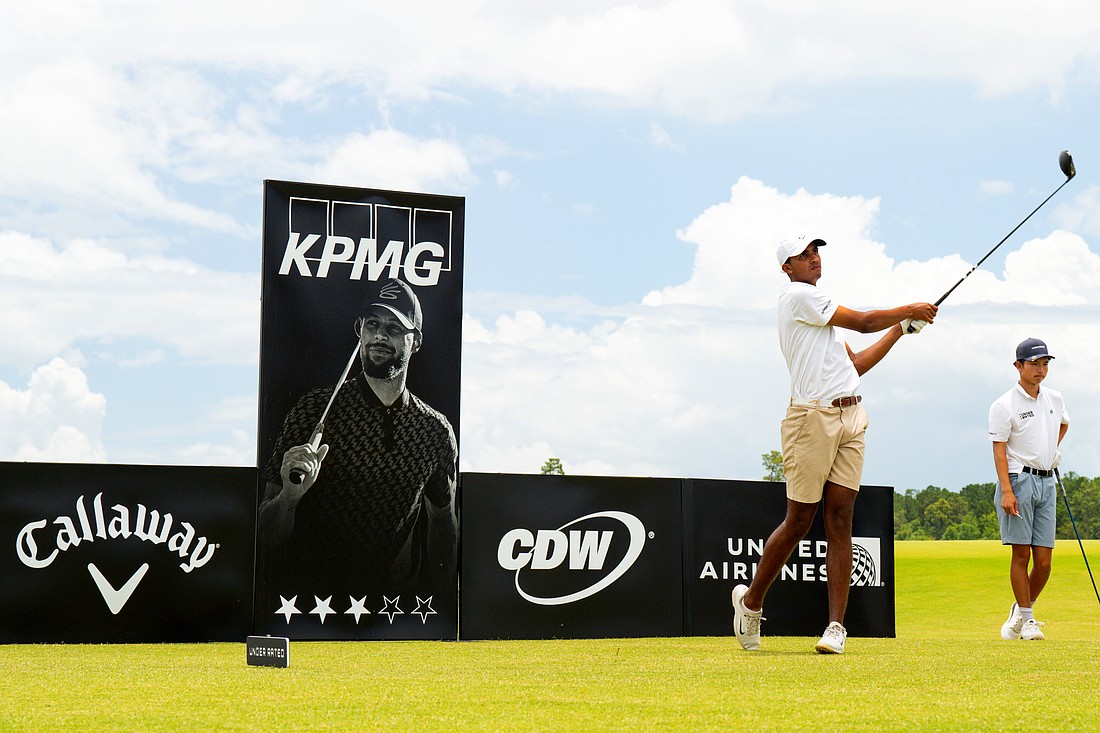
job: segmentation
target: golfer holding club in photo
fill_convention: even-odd
[[[453,430],[446,417],[409,392],[405,385],[410,359],[423,343],[423,316],[418,297],[409,285],[395,278],[373,283],[354,328],[358,339],[343,375],[334,388],[319,388],[304,395],[288,414],[264,473],[266,489],[259,511],[259,543],[280,586],[323,593],[372,590],[391,592],[409,587],[440,590],[453,581],[457,554],[457,526],[454,506],[457,449]]]
[[[1042,339],[1029,338],[1017,345],[1014,365],[1018,373],[1018,383],[991,404],[988,419],[988,434],[992,443],[994,464],[998,481],[995,500],[1002,544],[1011,546],[1010,582],[1014,598],[1009,614],[1000,631],[1003,639],[1043,640],[1042,623],[1034,618],[1033,608],[1050,576],[1052,552],[1055,540],[1057,498],[1055,473],[1061,458],[1058,447],[1069,428],[1069,418],[1061,393],[1041,384],[1047,376],[1052,357]]]
[[[861,376],[877,364],[905,333],[917,333],[936,316],[937,306],[927,303],[915,303],[886,310],[858,311],[846,308],[815,286],[822,274],[821,239],[800,238],[784,240],[777,249],[778,264],[791,281],[780,292],[778,310],[779,340],[791,377],[791,397],[781,428],[783,467],[786,478],[787,516],[768,538],[750,585],[737,585],[732,592],[735,636],[745,650],[759,650],[764,597],[792,552],[810,528],[819,505],[823,505],[827,545],[826,560],[829,624],[815,648],[819,653],[843,653],[847,633],[843,623],[847,605],[852,565],[852,516],[862,476],[867,418],[858,391]],[[862,333],[886,332],[881,338],[857,354],[836,333],[837,326]]]

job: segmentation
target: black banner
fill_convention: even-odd
[[[240,641],[250,631],[251,619],[255,469],[84,464],[0,463],[0,573],[5,589],[0,599],[0,643],[130,643]]]
[[[750,583],[767,537],[783,519],[787,508],[783,483],[744,481],[685,480],[685,512],[690,529],[684,529],[692,545],[686,548],[685,595],[688,604],[686,634],[693,636],[730,634],[732,629],[731,590],[737,583]],[[863,486],[856,501],[853,519],[853,569],[845,625],[851,636],[895,637],[895,597],[893,530],[893,490],[887,487]],[[819,636],[828,623],[825,557],[827,546],[820,508],[810,531],[794,551],[765,598],[766,623],[761,627],[765,635]]]
[[[299,639],[387,639],[454,638],[457,634],[457,528],[454,506],[458,455],[464,202],[462,198],[272,181],[264,189],[264,232],[258,445],[256,631]]]
[[[681,636],[683,629],[680,480],[673,479],[636,479],[612,477],[538,476],[462,473],[461,496],[463,523],[462,562],[462,639],[581,638],[657,636]]]

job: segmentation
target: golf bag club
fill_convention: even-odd
[[[1100,591],[1098,591],[1096,583],[1091,571],[1081,538],[1077,528],[1073,514],[1068,501],[1068,497],[1061,481],[1059,471],[1055,468],[1054,473],[1058,486],[1061,492],[1078,542],[1084,559],[1085,565],[1087,570],[1099,604],[1100,602]]]

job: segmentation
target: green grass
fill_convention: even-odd
[[[992,731],[1100,731],[1100,611],[1075,540],[1057,545],[1053,577],[1036,610],[1047,625],[1045,642],[1003,642],[998,632],[1011,600],[1007,584],[1008,551],[995,542],[933,542],[896,544],[898,639],[850,639],[844,656],[817,656],[808,637],[765,637],[759,653],[743,653],[732,638],[688,638],[481,642],[432,642],[292,643],[289,669],[247,667],[243,643],[188,645],[0,645],[0,730],[376,730],[399,731],[501,730]],[[1100,540],[1086,543],[1091,561],[1100,556]]]

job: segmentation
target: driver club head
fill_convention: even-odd
[[[1064,175],[1069,179],[1072,179],[1075,175],[1075,169],[1072,157],[1068,150],[1063,150],[1059,156],[1059,166]]]

